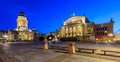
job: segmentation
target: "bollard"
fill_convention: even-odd
[[[44,48],[43,46],[44,50],[46,50],[48,49],[48,41],[45,41],[44,44]]]
[[[75,43],[74,42],[70,42],[69,47],[70,45],[70,48],[69,51],[70,49],[69,53],[74,54],[75,52]]]

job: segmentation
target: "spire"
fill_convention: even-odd
[[[19,16],[25,16],[24,12],[22,11],[20,11]]]
[[[110,22],[114,22],[112,17],[110,20]]]

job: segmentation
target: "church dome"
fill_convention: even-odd
[[[19,14],[19,16],[25,16],[24,12],[22,10]]]

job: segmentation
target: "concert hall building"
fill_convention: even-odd
[[[90,21],[85,15],[81,16],[76,16],[74,13],[71,17],[64,21],[63,27],[62,25],[61,27],[57,32],[57,34],[60,40],[69,41],[112,41],[113,40],[112,37],[113,39],[112,33],[113,35],[113,27],[114,23],[113,19],[110,19],[110,21],[105,23],[99,24],[95,24],[94,22],[90,22]]]

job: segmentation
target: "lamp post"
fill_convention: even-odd
[[[107,42],[107,36],[105,38],[105,42]],[[107,30],[106,32],[105,30],[105,35],[107,35]]]

